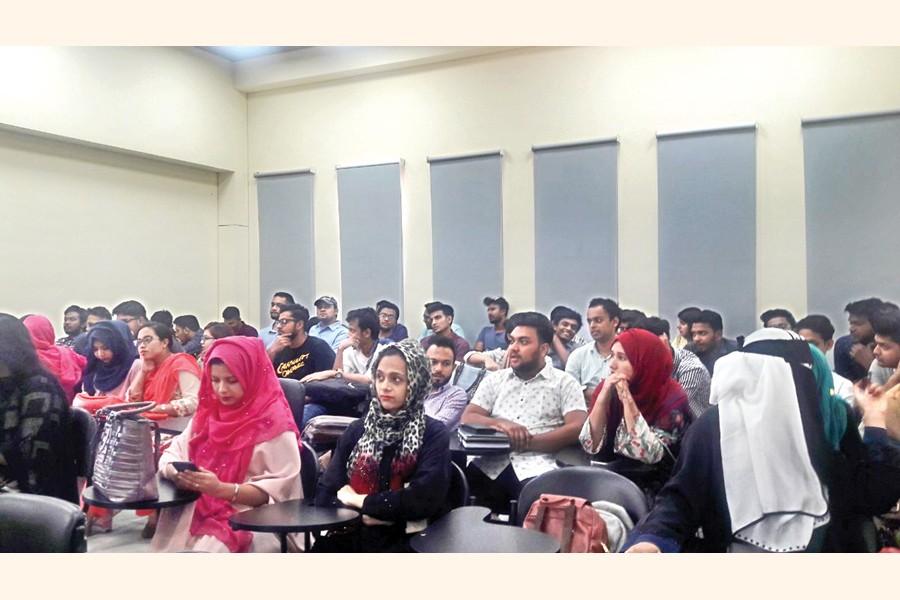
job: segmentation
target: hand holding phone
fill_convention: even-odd
[[[199,467],[194,463],[190,461],[173,461],[171,464],[178,472],[189,471],[199,472]]]

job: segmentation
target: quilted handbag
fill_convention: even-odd
[[[96,452],[92,480],[94,487],[110,500],[117,502],[135,502],[158,499],[158,489],[156,477],[160,437],[158,425],[139,414],[155,405],[153,401],[112,405],[99,409],[95,416],[98,421]]]

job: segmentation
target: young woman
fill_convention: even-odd
[[[301,497],[299,434],[282,390],[260,339],[236,336],[215,341],[207,350],[197,412],[184,432],[175,438],[160,460],[160,473],[181,488],[201,492],[200,499],[190,505],[162,510],[151,550],[156,551],[277,552],[280,546],[275,534],[255,534],[244,531],[233,531],[228,524],[228,517],[238,511],[262,505]],[[177,471],[172,461],[193,461],[200,471]]]
[[[317,541],[311,550],[320,552],[349,551],[376,552],[408,551],[411,534],[424,528],[427,520],[440,515],[448,491],[450,478],[449,436],[441,422],[425,415],[423,406],[431,384],[430,369],[419,341],[407,339],[397,343],[389,344],[380,354],[373,365],[373,397],[366,416],[350,425],[338,441],[328,468],[319,482],[315,505],[324,506],[346,506],[359,509],[364,517],[362,526],[348,533],[328,536]]]
[[[54,375],[62,387],[67,399],[71,403],[74,397],[76,387],[81,383],[82,373],[86,365],[86,359],[69,348],[57,346],[55,344],[55,335],[52,324],[46,317],[39,315],[29,315],[22,321],[31,337],[32,343],[44,368]]]
[[[202,366],[206,351],[214,340],[226,337],[230,337],[235,335],[233,331],[227,324],[219,322],[209,322],[204,328],[201,335],[201,350],[198,359],[198,365]]]
[[[157,405],[151,412],[165,413],[170,416],[182,416],[191,415],[196,411],[200,384],[200,370],[195,358],[183,353],[173,353],[171,349],[174,337],[173,331],[167,325],[150,322],[140,329],[138,335],[138,350],[141,361],[141,371],[128,390],[129,402],[154,401]]]
[[[71,421],[69,403],[57,379],[42,366],[25,325],[13,316],[0,313],[0,491],[16,491],[57,497],[78,504],[78,495],[70,425]]]
[[[645,475],[640,478],[652,491],[664,481],[667,469],[674,463],[673,451],[691,420],[686,391],[672,378],[673,358],[668,348],[654,333],[641,329],[629,329],[619,334],[612,347],[611,374],[598,385],[593,395],[589,415],[578,438],[587,452],[600,455],[600,460],[610,461],[622,457],[650,465],[661,465],[659,477]]]
[[[88,333],[88,341],[91,351],[84,374],[82,390],[90,396],[115,396],[124,400],[130,385],[141,370],[141,365],[127,325],[121,321],[106,320],[95,324]]]

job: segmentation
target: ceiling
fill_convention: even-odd
[[[276,54],[305,48],[309,47],[271,46],[196,46],[201,49],[233,62],[238,62],[243,60]]]

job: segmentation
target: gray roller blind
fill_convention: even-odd
[[[659,305],[661,314],[671,322],[674,331],[677,312],[689,305],[715,310],[723,316],[725,336],[731,338],[750,333],[757,328],[756,301],[756,242],[755,127],[660,136],[658,141],[659,219]]]
[[[548,315],[555,305],[565,305],[584,315],[591,297],[617,298],[617,144],[615,140],[594,143],[534,149],[536,309]]]
[[[900,247],[897,243],[897,224],[900,220],[900,114],[862,117],[803,123],[805,178],[808,312],[828,315],[841,335],[848,329],[843,308],[850,301],[874,296],[897,302],[900,298],[900,279],[896,275],[900,259]]]
[[[292,294],[297,302],[307,306],[315,291],[314,250],[313,187],[314,176],[310,171],[279,175],[257,175],[258,212],[259,216],[260,284],[260,324],[270,323],[269,306],[274,291],[286,291]]]
[[[486,310],[482,302],[484,297],[502,295],[503,267],[501,156],[498,152],[488,155],[450,159],[430,159],[431,182],[434,298],[454,306],[455,321],[464,328],[469,343],[473,344],[481,328],[487,325]]]
[[[341,319],[349,310],[374,305],[379,299],[388,299],[402,308],[402,230],[400,184],[400,163],[396,163],[338,168],[337,173],[339,204],[342,291],[341,306]]]

